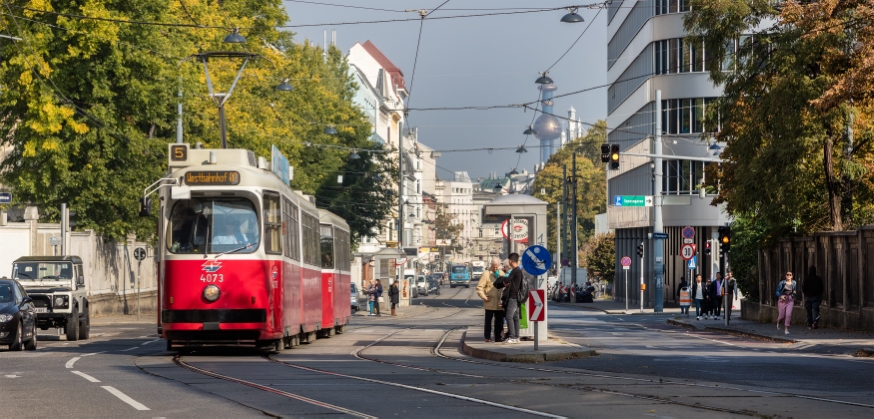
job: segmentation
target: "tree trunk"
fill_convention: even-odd
[[[824,143],[824,160],[823,160],[827,186],[830,215],[830,219],[832,226],[832,231],[843,231],[843,226],[841,212],[841,187],[840,183],[835,175],[834,168],[834,158],[833,154],[834,140],[830,135]]]

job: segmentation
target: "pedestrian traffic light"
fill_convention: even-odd
[[[705,244],[705,255],[710,256],[711,254],[711,242],[709,239]]]
[[[614,170],[619,169],[620,151],[618,144],[613,144],[609,147],[611,147],[610,158],[610,168]]]
[[[602,144],[601,147],[601,159],[602,163],[608,163],[610,160],[610,145],[608,144]]]
[[[642,241],[638,246],[637,249],[637,253],[642,259],[644,256],[644,245]]]
[[[727,254],[730,250],[730,244],[731,238],[730,227],[725,226],[723,227],[719,227],[718,231],[719,235],[720,251]]]

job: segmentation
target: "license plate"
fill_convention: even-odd
[[[47,313],[48,311],[49,310],[45,307],[37,307],[33,310],[37,313]]]

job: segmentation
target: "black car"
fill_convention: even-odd
[[[36,350],[37,346],[36,321],[36,314],[32,299],[28,297],[23,287],[15,280],[0,277],[0,345],[9,345],[9,349],[13,351],[28,350]]]

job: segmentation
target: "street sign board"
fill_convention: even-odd
[[[568,258],[565,258],[561,260],[561,265],[564,267],[568,267],[570,266],[570,262]]]
[[[683,243],[689,244],[694,243],[694,239],[688,239],[684,238],[683,241]]]
[[[55,246],[59,246],[62,244],[62,240],[61,237],[54,236],[49,238],[50,245]]]
[[[134,252],[134,256],[136,260],[141,261],[145,259],[146,257],[146,251],[145,249],[141,247],[137,247]]]
[[[528,307],[529,321],[537,322],[544,321],[546,316],[545,297],[545,290],[529,290]]]
[[[630,266],[632,262],[631,258],[627,256],[623,256],[621,260],[621,265],[625,267]]]
[[[528,248],[523,252],[521,262],[523,269],[531,275],[538,276],[547,272],[552,265],[551,253],[544,246],[536,245]]]
[[[698,257],[694,256],[688,262],[688,269],[693,270],[697,269],[697,258]]]
[[[12,193],[8,192],[4,192],[0,193],[0,204],[4,204],[13,202],[12,201]]]
[[[451,244],[451,240],[449,239],[438,239],[437,238],[436,243],[438,246],[450,246]]]
[[[652,237],[653,239],[666,240],[670,237],[669,236],[667,233],[652,233]]]
[[[649,207],[653,206],[653,197],[640,195],[636,196],[632,196],[614,195],[613,206],[630,207]]]
[[[684,244],[681,248],[681,256],[682,256],[684,260],[688,261],[694,257],[695,253],[695,249],[692,244]]]
[[[501,226],[501,231],[502,235],[506,240],[512,238],[513,241],[521,243],[528,243],[528,234],[529,230],[528,225],[528,220],[523,218],[519,219],[514,219],[511,227],[510,220],[508,219],[503,222]]]
[[[682,234],[685,239],[693,239],[695,234],[694,228],[690,226],[687,226],[682,230]]]

